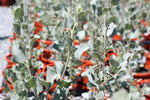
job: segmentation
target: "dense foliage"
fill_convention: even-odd
[[[8,92],[8,99],[23,100],[29,99],[38,100],[63,100],[68,99],[72,100],[74,97],[81,96],[81,98],[89,100],[102,100],[106,99],[113,100],[145,100],[145,95],[149,95],[149,88],[146,84],[141,86],[140,79],[134,79],[139,76],[134,76],[135,73],[145,66],[144,53],[148,53],[148,48],[143,43],[143,39],[147,37],[150,29],[148,24],[150,11],[149,1],[133,0],[17,0],[18,4],[17,8],[12,8],[15,18],[13,26],[13,33],[14,37],[10,39],[11,44],[10,53],[6,58],[9,63],[4,71],[4,91]]]

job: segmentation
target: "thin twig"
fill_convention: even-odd
[[[63,72],[61,76],[61,80],[63,78],[67,68],[67,66],[69,62],[70,55],[70,51],[68,51],[67,56],[67,60],[65,64],[65,66]]]

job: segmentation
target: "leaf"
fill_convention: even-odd
[[[22,17],[24,13],[23,12],[23,8],[19,7],[21,8],[17,8],[15,12],[15,17],[19,19],[22,18]]]
[[[120,90],[113,94],[112,98],[110,99],[115,100],[130,100],[130,99],[126,90],[124,89],[120,89]]]
[[[108,48],[105,50],[105,54],[107,54],[111,49],[112,51],[112,48]]]
[[[145,19],[147,15],[144,11],[142,14],[142,18]]]
[[[133,100],[139,100],[140,96],[140,93],[136,86],[130,86],[130,90],[129,94],[130,100],[132,99]]]
[[[18,34],[20,34],[20,25],[16,23],[14,23],[13,26],[13,31]]]
[[[97,10],[98,11],[97,15],[100,16],[102,15],[102,7],[98,7]]]
[[[97,0],[91,0],[90,3],[92,5],[96,5]]]
[[[17,80],[17,76],[16,73],[12,73],[11,76],[13,82],[15,82]]]
[[[63,65],[62,61],[55,61],[55,65],[57,73],[59,73],[60,76],[63,70]]]
[[[56,70],[55,67],[47,67],[47,75],[46,79],[48,83],[49,81],[52,85],[54,83],[54,79],[55,79],[60,75],[58,75]]]
[[[82,12],[82,8],[80,4],[79,4],[77,8],[77,11],[78,13]]]
[[[25,97],[26,95],[26,90],[20,92],[17,94],[21,97]]]
[[[94,12],[96,11],[96,5],[94,5],[96,4],[92,5]]]
[[[122,77],[118,80],[122,81],[120,82],[127,81],[127,78],[128,80],[131,76],[128,71],[127,73],[126,71],[125,75],[121,76]]]
[[[82,12],[78,14],[78,20],[81,21],[86,21],[87,20],[86,17],[87,14],[84,12]]]
[[[116,18],[117,17],[113,16],[109,19],[109,23],[114,23]]]
[[[135,27],[131,24],[126,24],[126,29],[129,30],[133,29]]]
[[[110,23],[109,27],[107,28],[106,35],[112,37],[117,33],[117,29],[116,31],[117,25],[113,23]]]
[[[84,52],[88,50],[89,48],[90,47],[86,44],[82,44],[84,43],[80,44],[80,45],[76,51],[75,50],[74,56],[76,59],[80,59],[80,58],[83,53]]]
[[[71,81],[69,79],[68,81],[60,79],[56,82],[57,86],[58,84],[61,89],[63,87],[67,88],[71,85]]]
[[[53,100],[65,100],[67,98],[69,91],[68,87],[71,85],[71,81],[70,80],[66,81],[66,80],[59,79],[56,83],[58,86],[58,87],[55,94],[54,95],[52,99]]]
[[[50,100],[66,100],[67,96],[68,96],[69,90],[66,88],[58,88],[55,93],[52,97],[52,99]]]
[[[23,24],[22,27],[25,31],[28,27],[28,25],[27,24]]]
[[[77,33],[78,39],[83,40],[85,37],[85,31],[83,30],[81,31],[80,31]]]
[[[136,38],[140,36],[141,34],[139,29],[134,30],[136,31],[130,33],[129,36],[130,39]]]
[[[91,92],[84,92],[84,94],[83,92],[81,96],[86,100],[90,100],[90,99],[92,96]]]
[[[95,82],[95,77],[93,69],[89,69],[86,71],[81,73],[82,78],[83,77],[87,77],[88,79],[88,87],[93,88],[91,87],[95,87],[99,88],[99,86],[95,83],[96,81]]]
[[[109,60],[109,63],[111,67],[115,67],[119,66],[119,62],[117,61],[117,57],[113,55],[112,55]]]
[[[117,5],[118,4],[120,0],[111,0],[111,4],[113,5]]]
[[[117,61],[117,57],[113,55],[112,55],[109,60],[109,63],[111,67],[110,66],[110,71],[111,73],[115,73],[120,69],[119,65],[119,61]]]
[[[124,71],[128,69],[126,67],[128,63],[127,61],[124,61],[120,63],[121,69],[121,70],[125,70]]]
[[[33,63],[33,67],[37,69],[43,68],[44,67],[44,63],[43,65],[42,61],[36,61]]]
[[[61,50],[55,42],[52,47],[58,51],[62,51]]]
[[[78,7],[78,12],[79,14],[82,10],[81,6],[79,9]]]
[[[35,46],[37,42],[35,41],[38,39],[34,38],[33,38],[30,43],[30,44],[31,47]]]
[[[130,58],[131,53],[127,52],[125,54],[124,52],[123,58],[125,61],[128,60],[129,56]]]
[[[36,83],[36,88],[37,94],[41,93],[43,90],[43,84],[41,84],[41,83],[37,78]]]
[[[26,84],[27,89],[28,88],[32,88],[36,87],[36,79],[32,77],[32,78],[27,81]]]
[[[14,44],[12,48],[13,61],[17,63],[23,63],[25,61],[26,57],[22,48],[22,47],[17,44]]]
[[[67,14],[66,22],[66,26],[71,27],[74,23],[73,18],[71,14]]]
[[[110,9],[111,8],[103,8],[103,12],[102,10],[103,13],[107,13]]]
[[[45,86],[46,90],[49,90],[51,87],[51,83],[49,82],[47,82],[41,79],[38,79],[39,83],[44,86]]]
[[[69,36],[68,38],[68,42],[67,40],[69,48],[73,47],[72,46],[73,41]]]
[[[4,91],[7,91],[5,92],[10,91],[10,89],[8,85],[9,84],[4,84]]]

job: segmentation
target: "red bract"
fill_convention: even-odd
[[[0,88],[0,93],[2,93],[4,89],[4,87]]]
[[[121,40],[121,36],[116,34],[112,39],[112,40],[116,41],[120,41]]]
[[[145,68],[150,70],[150,53],[145,53],[144,55],[146,58]]]
[[[144,20],[141,20],[141,24],[145,26],[143,27],[146,27],[150,24]]]
[[[39,34],[40,31],[43,31],[43,25],[44,27],[43,23],[39,22],[34,22],[35,27],[34,34]]]
[[[79,40],[74,40],[73,43],[74,47],[75,46],[81,45],[80,44]]]
[[[85,40],[89,41],[90,40],[90,36],[86,36],[85,39]]]
[[[147,73],[136,73],[134,76],[134,78],[139,78],[148,79],[150,76],[150,72],[145,72]]]

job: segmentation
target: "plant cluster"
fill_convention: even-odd
[[[149,87],[140,83],[140,79],[134,79],[139,77],[135,73],[145,66],[144,53],[148,52],[149,47],[147,45],[143,44],[149,33],[149,26],[147,21],[149,21],[149,1],[131,0],[21,0],[23,1],[17,0],[18,6],[17,8],[12,8],[15,18],[13,26],[13,38],[10,39],[11,45],[10,50],[10,54],[6,57],[8,64],[3,73],[4,77],[4,91],[8,92],[8,99],[12,98],[16,100],[22,99],[23,100],[29,99],[34,100],[64,100],[68,99],[72,100],[74,97],[81,96],[82,99],[89,100],[145,100],[145,95],[149,95]],[[142,48],[143,45],[146,49]]]

